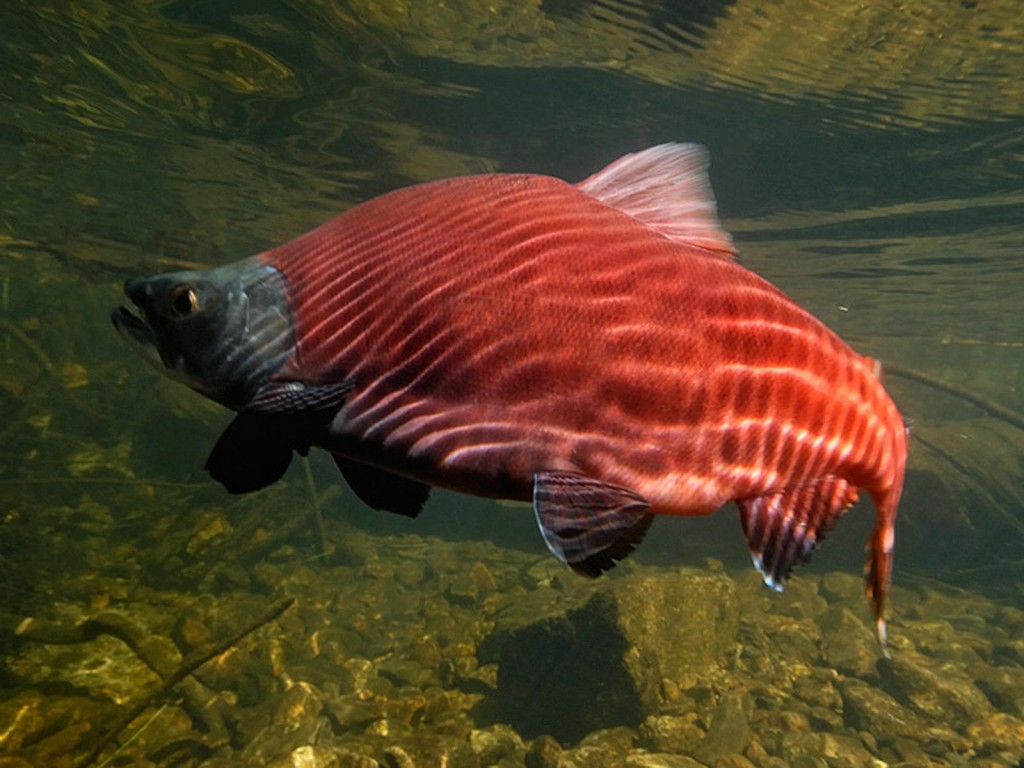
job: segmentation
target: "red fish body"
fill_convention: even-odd
[[[701,151],[686,145],[668,145],[624,158],[579,185],[537,175],[490,175],[452,179],[406,188],[369,201],[257,259],[283,285],[290,337],[277,333],[274,369],[248,403],[225,402],[243,414],[255,413],[293,448],[320,447],[331,451],[355,492],[376,507],[415,515],[432,484],[488,497],[532,500],[545,539],[555,554],[581,571],[600,572],[630,551],[656,514],[706,515],[734,499],[756,562],[770,585],[781,588],[793,565],[805,561],[818,540],[865,488],[876,502],[877,522],[870,544],[868,585],[883,639],[882,611],[891,569],[893,526],[903,480],[907,444],[902,419],[879,381],[877,363],[856,354],[826,327],[769,284],[734,261],[730,238],[717,226]],[[224,458],[240,441],[223,438],[211,458],[211,472],[230,487],[240,465]],[[239,432],[247,441],[264,427]]]

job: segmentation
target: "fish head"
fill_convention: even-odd
[[[111,317],[119,333],[143,358],[167,376],[232,409],[241,410],[293,354],[295,346],[294,324],[284,275],[255,257],[226,266],[207,270],[182,271],[126,281],[123,291],[134,307],[117,307]]]

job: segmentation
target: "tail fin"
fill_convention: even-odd
[[[886,490],[871,493],[876,509],[876,524],[867,544],[868,557],[865,569],[867,594],[873,603],[877,637],[884,654],[888,657],[885,609],[893,567],[893,553],[895,538],[894,524],[903,487],[906,461],[906,430],[902,426],[894,432],[892,481]]]

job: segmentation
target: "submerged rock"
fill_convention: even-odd
[[[706,736],[693,752],[694,757],[708,764],[714,764],[721,759],[731,755],[741,754],[750,740],[750,713],[753,708],[753,703],[746,691],[728,691],[721,699],[714,713]]]
[[[861,681],[853,679],[844,682],[840,687],[843,703],[845,720],[850,727],[873,734],[880,742],[890,742],[897,739],[914,739],[920,735],[924,728],[922,721],[912,712],[905,708],[892,696]]]
[[[848,608],[840,606],[829,610],[822,622],[824,659],[829,666],[845,674],[858,677],[867,677],[873,675],[879,655],[878,646],[874,633]]]
[[[556,768],[559,763],[559,759],[563,752],[561,746],[552,736],[542,735],[533,741],[525,757],[525,768]]]
[[[689,713],[681,716],[671,715],[661,715],[648,717],[640,727],[639,732],[640,738],[639,745],[654,752],[689,753],[704,739],[706,732],[696,723],[697,713]]]
[[[704,764],[690,757],[668,753],[636,753],[628,756],[625,760],[625,768],[704,768]]]
[[[1007,752],[1019,755],[1024,753],[1024,722],[1007,714],[1001,713],[996,713],[985,719],[968,726],[967,731],[971,739],[979,745],[979,750],[983,752]]]
[[[502,644],[498,672],[498,704],[503,717],[527,739],[545,732],[574,743],[593,730],[619,725],[637,725],[648,715],[657,714],[662,703],[663,680],[678,681],[708,669],[734,641],[738,630],[738,614],[734,583],[727,576],[675,572],[652,576],[636,574],[609,581],[582,605],[563,614],[551,616],[510,631]]]
[[[470,733],[469,741],[472,749],[477,755],[482,765],[488,766],[494,765],[507,758],[514,758],[525,759],[525,746],[523,740],[512,728],[504,724],[497,724],[486,728],[474,730]]]
[[[950,667],[929,662],[926,657],[904,651],[879,664],[885,689],[905,702],[919,714],[936,722],[953,723],[978,722],[991,714],[992,708],[987,698],[962,671]]]

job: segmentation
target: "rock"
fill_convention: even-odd
[[[452,602],[456,604],[469,606],[474,604],[483,597],[493,592],[497,587],[495,578],[489,568],[484,563],[477,561],[470,569],[458,569],[448,578],[442,578],[442,583],[447,582],[447,593]]]
[[[244,765],[269,765],[282,760],[286,765],[295,751],[302,748],[316,745],[322,740],[328,739],[331,734],[330,723],[324,718],[319,718],[299,724],[273,724],[264,728],[245,746],[239,757],[239,764]]]
[[[23,692],[5,701],[0,702],[0,748],[5,752],[15,752],[20,748],[23,742],[37,736],[47,725],[47,719],[44,714],[46,701],[42,694],[35,692]]]
[[[786,768],[781,758],[776,757],[769,755],[764,745],[760,740],[754,739],[750,744],[745,752],[745,757],[756,766],[759,768],[778,768]]]
[[[385,765],[389,768],[416,768],[416,762],[406,750],[399,746],[395,745],[387,747],[384,751]]]
[[[528,749],[525,758],[525,768],[557,768],[560,757],[563,751],[559,743],[549,735],[542,735],[535,739]]]
[[[632,729],[624,727],[616,727],[595,731],[587,735],[580,743],[579,747],[588,747],[599,748],[610,754],[624,754],[633,748],[636,738],[636,734]]]
[[[604,748],[596,746],[579,746],[571,750],[567,750],[558,761],[559,768],[622,768],[625,754],[614,751],[610,751]]]
[[[823,733],[823,754],[830,768],[859,768],[872,765],[873,756],[860,740],[854,737],[835,733]]]
[[[804,712],[812,727],[819,731],[838,731],[843,728],[842,709],[842,699],[836,687],[841,676],[833,669],[828,667],[814,667],[807,676],[797,679],[792,686],[792,695],[808,705]]]
[[[425,669],[413,660],[391,657],[377,664],[377,674],[381,677],[386,679],[399,688],[408,687],[424,687],[432,675],[432,670]]]
[[[743,755],[736,754],[734,755],[729,755],[715,762],[714,768],[760,768],[758,766]]]
[[[559,768],[622,768],[626,755],[632,748],[635,735],[630,729],[622,727],[597,730],[593,732],[583,739],[575,748],[563,750],[558,756],[556,763]]]
[[[382,768],[433,768],[440,765],[449,768],[481,768],[481,762],[468,743],[468,737],[452,736],[426,731],[416,732],[407,727],[402,733],[368,732],[356,740],[339,744],[335,741],[335,746],[373,756]]]
[[[367,755],[345,749],[336,749],[334,753],[337,763],[337,768],[380,768],[380,764],[374,759]]]
[[[171,636],[180,651],[184,654],[198,647],[212,642],[214,638],[204,618],[214,609],[215,601],[211,595],[203,595],[196,601],[186,608],[178,617],[171,632]]]
[[[525,745],[520,736],[510,727],[504,724],[497,724],[486,728],[471,731],[469,739],[470,746],[477,755],[482,765],[487,766],[496,764],[505,758],[517,755],[521,756],[525,754]]]
[[[827,665],[847,675],[858,677],[868,677],[873,675],[879,655],[878,645],[873,632],[854,614],[847,608],[838,606],[829,610],[822,621],[824,658]]]
[[[819,590],[822,596],[832,603],[854,603],[858,604],[862,597],[864,589],[864,583],[862,578],[842,571],[835,571],[823,575],[820,580]]]
[[[774,613],[761,618],[762,626],[766,628],[770,637],[772,653],[779,657],[795,661],[799,660],[808,664],[820,658],[821,630],[817,622],[810,618],[799,619],[781,614]]]
[[[794,768],[825,768],[824,754],[825,748],[823,734],[807,731],[798,731],[790,733],[783,734],[780,742],[779,755],[790,766]]]
[[[882,742],[890,742],[898,738],[917,739],[924,730],[922,723],[915,714],[904,707],[894,698],[885,692],[856,679],[848,679],[840,687],[844,709],[844,719],[849,726],[872,734]]]
[[[396,565],[394,576],[397,582],[402,586],[409,589],[415,588],[421,585],[425,577],[425,565],[421,562],[413,560],[403,560]]]
[[[1024,753],[1024,724],[1021,720],[1004,713],[996,713],[982,721],[970,724],[967,728],[967,732],[972,741],[976,743],[976,748],[979,752],[986,753],[1001,751],[1019,755]]]
[[[366,700],[356,694],[347,694],[327,701],[325,705],[325,714],[332,722],[336,731],[341,732],[363,730],[372,723],[384,717],[384,702],[374,699]]]
[[[324,707],[324,697],[315,687],[303,680],[294,684],[283,693],[278,700],[272,722],[276,724],[287,724],[294,725],[307,722],[318,717]]]
[[[690,753],[704,738],[706,733],[697,723],[696,712],[680,716],[669,715],[649,716],[639,728],[639,745],[654,752],[679,753]]]
[[[780,616],[788,616],[798,620],[813,619],[826,611],[828,607],[827,601],[818,594],[818,581],[812,578],[810,579],[797,579],[787,583],[784,591],[776,595],[772,601],[773,614]]]
[[[1024,715],[1024,671],[1018,666],[992,666],[984,664],[975,666],[972,670],[977,685],[997,708],[1014,714],[1018,717]]]
[[[955,723],[980,721],[992,713],[992,706],[982,692],[958,669],[943,664],[940,672],[930,669],[927,657],[904,651],[879,664],[885,689],[909,705],[920,714],[936,722]]]
[[[629,755],[625,758],[625,768],[704,768],[704,764],[690,757],[666,753],[651,753],[642,752]]]
[[[663,679],[676,680],[696,676],[710,667],[734,641],[739,627],[735,584],[726,576],[675,572],[652,576],[636,574],[608,581],[579,607],[562,614],[550,616],[508,632],[501,647],[498,674],[498,705],[503,718],[527,738],[547,732],[562,740],[574,743],[593,730],[619,725],[636,726],[648,715],[657,714],[662,703]]]
[[[281,758],[270,764],[270,768],[340,768],[341,764],[337,753],[331,748],[306,745],[293,750],[287,757]]]
[[[750,739],[749,715],[753,708],[753,702],[745,691],[734,690],[725,693],[714,712],[707,734],[693,752],[693,756],[700,761],[709,764],[715,764],[721,759],[731,755],[742,754]]]

